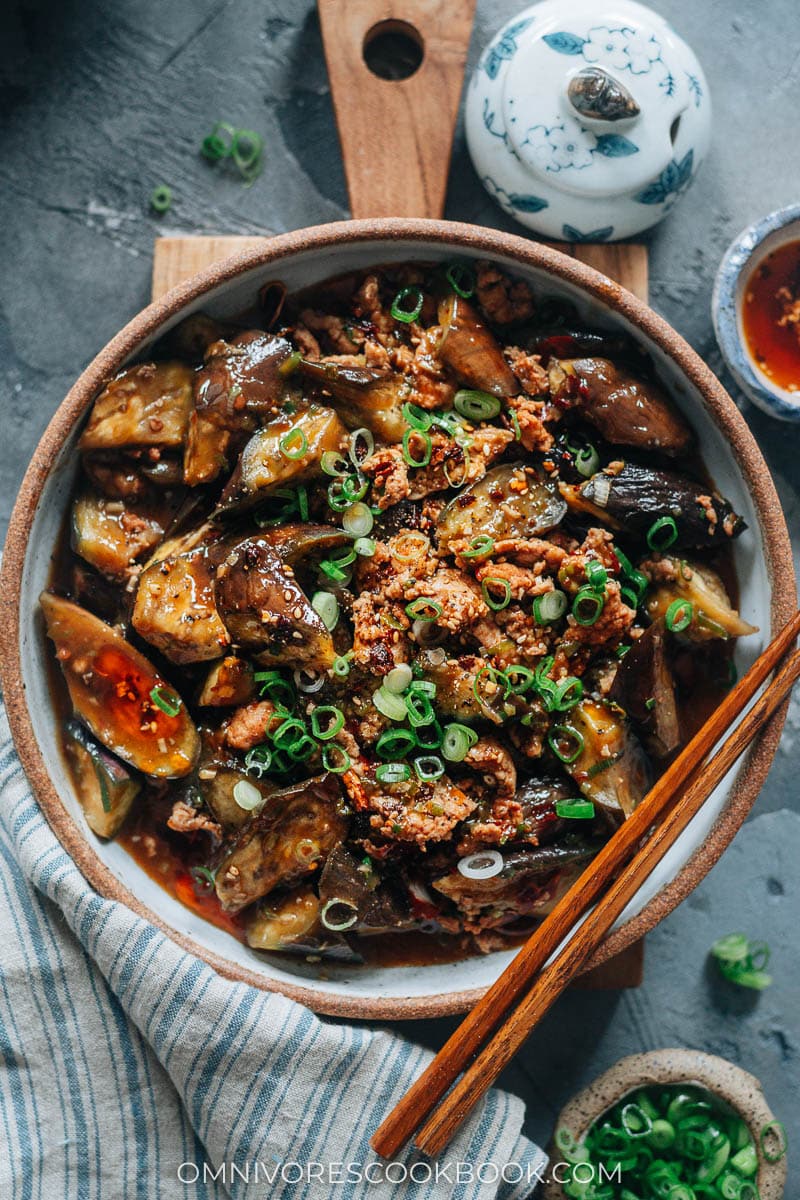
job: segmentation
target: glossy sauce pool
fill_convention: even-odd
[[[742,327],[747,349],[760,370],[774,385],[787,391],[800,393],[800,239],[780,246],[765,257],[752,271],[746,285],[741,311]]]

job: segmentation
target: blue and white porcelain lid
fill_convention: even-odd
[[[652,11],[630,0],[618,0],[605,6],[595,0],[561,0],[536,6],[537,17],[517,38],[516,50],[503,77],[502,121],[511,146],[530,175],[560,190],[583,196],[609,197],[641,188],[671,163],[680,120],[692,104],[691,75],[686,63],[687,46]]]

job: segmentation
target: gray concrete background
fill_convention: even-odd
[[[148,300],[153,237],[160,233],[272,233],[347,216],[346,194],[313,0],[6,0],[0,13],[0,223],[5,251],[0,280],[0,538],[27,461],[47,421],[75,377],[111,335]],[[668,1045],[688,1045],[724,1054],[760,1076],[779,1114],[800,1141],[796,1069],[800,1040],[800,976],[797,958],[797,868],[800,846],[800,799],[796,769],[800,708],[795,700],[780,752],[753,814],[731,849],[693,896],[648,939],[646,983],[635,994],[571,994],[559,1004],[508,1073],[507,1084],[527,1099],[529,1133],[545,1141],[557,1108],[573,1090],[625,1053]],[[650,236],[652,304],[720,371],[709,308],[714,273],[726,245],[747,222],[799,197],[800,169],[796,98],[800,83],[800,18],[795,0],[659,0],[658,7],[697,50],[710,81],[716,120],[713,147],[699,179],[673,216]],[[713,938],[738,927],[773,944],[775,984],[760,997],[738,996],[717,985],[704,957]],[[202,136],[218,118],[261,130],[267,146],[266,171],[251,189],[207,166],[196,152]],[[798,549],[800,429],[776,424],[737,397],[770,466]],[[446,216],[516,230],[491,202],[472,173],[460,129],[456,141]],[[498,26],[523,5],[515,0],[479,0],[470,62]],[[174,210],[161,220],[149,214],[147,201],[152,188],[165,181],[175,190]],[[409,1034],[438,1045],[452,1023],[440,1022],[408,1028]]]

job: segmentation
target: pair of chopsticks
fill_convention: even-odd
[[[800,632],[799,611],[747,672],[533,934],[372,1136],[371,1145],[382,1157],[393,1157],[418,1130],[414,1145],[432,1157],[443,1150],[477,1102],[522,1045],[539,1020],[588,961],[619,916],[722,779],[781,704],[800,675],[800,650],[790,651]],[[778,672],[738,724],[734,724],[774,669]],[[713,757],[707,758],[725,733],[728,737]]]

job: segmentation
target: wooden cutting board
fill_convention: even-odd
[[[189,236],[157,239],[155,245],[152,282],[152,300],[156,299],[197,272],[230,255],[265,244],[265,238],[238,236]],[[647,250],[642,245],[559,244],[557,248],[567,252],[625,286],[642,299],[647,300],[648,278]],[[644,940],[634,944],[610,961],[584,974],[577,983],[578,987],[613,989],[637,987],[642,983],[644,962]]]

